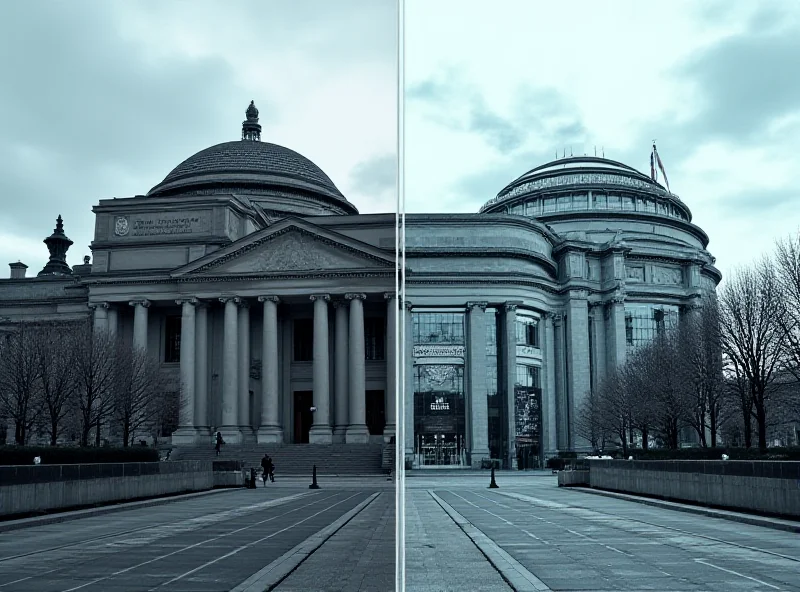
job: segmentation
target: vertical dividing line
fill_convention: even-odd
[[[405,404],[405,370],[406,364],[405,345],[406,341],[405,302],[405,234],[404,133],[405,129],[404,114],[404,87],[405,83],[404,60],[404,28],[405,4],[404,0],[397,0],[397,132],[396,225],[396,246],[395,251],[396,259],[395,282],[396,298],[399,309],[395,315],[396,362],[395,367],[395,421],[396,425],[395,446],[395,464],[396,486],[395,496],[396,514],[395,558],[395,591],[405,592]]]

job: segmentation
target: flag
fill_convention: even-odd
[[[653,153],[655,157],[657,164],[664,178],[666,186],[667,186],[667,190],[671,193],[667,176],[663,164],[657,151],[655,143],[654,142],[653,149]]]
[[[651,150],[650,160],[651,178],[654,182],[655,181],[657,180],[654,162],[654,156],[652,151]]]

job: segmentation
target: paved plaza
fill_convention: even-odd
[[[558,488],[554,477],[546,473],[498,473],[499,489],[488,489],[488,474],[415,475],[406,479],[406,590],[417,592],[485,592],[657,590],[662,592],[692,590],[721,591],[800,590],[800,538],[796,533],[639,503],[575,489]],[[395,510],[394,483],[383,479],[320,479],[321,490],[309,490],[307,479],[284,479],[256,490],[231,490],[198,495],[150,507],[131,507],[100,515],[0,532],[0,592],[140,591],[327,592],[389,592],[394,589],[395,559]]]
[[[800,590],[800,536],[793,533],[637,503],[573,489],[558,488],[555,477],[498,473],[499,489],[489,489],[487,476],[407,478],[407,577],[409,591],[496,590],[620,591],[625,590],[683,591],[696,590],[717,591]]]

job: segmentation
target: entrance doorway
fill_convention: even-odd
[[[383,390],[366,390],[366,422],[370,435],[383,435],[386,423],[385,402],[385,394]]]
[[[310,408],[313,406],[313,391],[294,391],[294,443],[309,443],[309,435],[313,422],[313,413]]]

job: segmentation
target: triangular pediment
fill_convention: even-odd
[[[346,271],[382,268],[394,269],[393,256],[377,248],[323,228],[297,220],[285,220],[239,240],[228,246],[174,271],[172,276],[203,275],[253,275],[300,272],[304,273]]]

